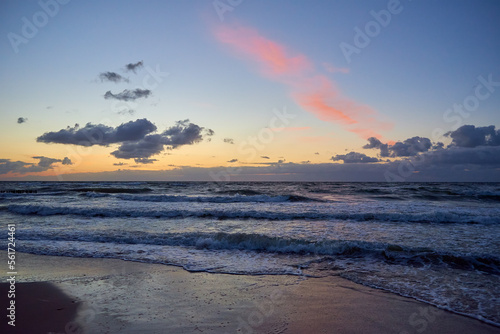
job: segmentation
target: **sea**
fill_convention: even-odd
[[[5,250],[7,245],[7,224],[16,224],[16,252],[72,257],[107,258],[179,266],[188,271],[248,275],[296,275],[308,277],[339,276],[358,283],[413,298],[438,307],[500,326],[500,183],[335,183],[313,182],[49,182],[0,182],[0,220],[5,232]]]

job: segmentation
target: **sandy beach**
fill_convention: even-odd
[[[95,259],[43,256],[18,253],[18,271],[16,286],[16,327],[9,326],[4,318],[0,328],[2,333],[399,333],[500,333],[500,329],[477,320],[451,313],[417,301],[360,285],[338,277],[308,278],[293,276],[255,276],[200,273],[191,273],[173,266],[132,262],[113,259]],[[8,304],[7,295],[8,283],[1,283],[3,306]]]

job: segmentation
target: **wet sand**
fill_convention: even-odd
[[[202,273],[190,273],[178,267],[130,262],[110,259],[84,259],[33,255],[17,253],[18,272],[16,287],[16,332],[8,324],[5,316],[0,328],[1,333],[399,333],[500,333],[500,329],[474,319],[444,311],[424,303],[353,283],[339,277],[309,278],[290,276],[250,276]],[[7,305],[7,284],[1,284],[3,305]],[[6,252],[0,252],[1,258],[6,258]],[[29,330],[22,331],[23,326]]]

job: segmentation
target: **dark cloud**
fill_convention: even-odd
[[[346,181],[369,182],[387,182],[386,173],[390,171],[398,176],[402,160],[385,163],[364,163],[350,164],[332,163],[310,164],[291,163],[279,164],[268,164],[264,166],[244,166],[234,167],[236,172],[228,176],[228,165],[207,168],[192,166],[171,166],[176,168],[168,170],[135,170],[131,165],[129,169],[94,173],[87,173],[65,174],[66,181],[157,181],[215,181],[212,175],[223,175],[219,180],[226,180],[226,175],[232,181],[260,181],[264,182],[271,181],[304,181],[319,182],[323,181],[338,182]],[[407,177],[402,177],[401,181],[424,182],[500,182],[499,164],[492,164],[482,165],[478,164],[460,165],[447,164],[439,165],[429,165],[425,163],[415,164],[417,173],[413,173]],[[56,176],[35,176],[4,178],[6,180],[58,181]],[[419,158],[404,158],[405,161]],[[491,150],[499,147],[486,147]],[[432,154],[431,151],[422,155]],[[0,163],[0,172],[3,167]],[[466,150],[462,148],[458,150]]]
[[[476,147],[452,147],[445,149],[441,149],[434,151],[428,152],[420,157],[422,160],[422,164],[435,166],[444,165],[499,165],[500,168],[500,146],[480,146]]]
[[[313,154],[318,155],[319,155],[319,152],[316,152]]]
[[[444,148],[444,143],[440,142],[436,142],[438,143],[433,144],[432,149],[435,150]]]
[[[134,160],[136,164],[151,164],[155,162],[155,161],[159,161],[157,159],[141,158],[135,158]]]
[[[230,138],[225,138],[223,139],[224,143],[234,144],[234,140]]]
[[[73,165],[73,162],[67,157],[66,157],[62,160],[62,164],[65,165]]]
[[[20,161],[10,161],[10,159],[1,159],[0,162],[0,175],[2,174],[6,174],[10,172],[24,174],[30,171],[28,170],[36,166],[33,164]],[[28,166],[30,167],[25,167]]]
[[[402,142],[399,141],[392,145],[384,144],[376,138],[372,137],[368,139],[368,144],[362,147],[365,149],[371,149],[375,148],[380,149],[380,157],[415,157],[423,153],[430,152],[441,152],[427,155],[440,161],[441,158],[447,161],[453,157],[460,153],[460,159],[469,157],[473,161],[477,161],[474,156],[474,152],[451,151],[445,150],[443,142],[431,143],[430,139],[423,137],[416,136],[409,138]],[[464,125],[456,130],[446,133],[445,136],[450,137],[452,141],[448,148],[474,148],[484,146],[500,146],[500,129],[496,130],[494,125],[479,127],[472,125]],[[481,154],[489,154],[485,152]]]
[[[139,98],[146,98],[151,95],[151,91],[147,89],[142,89],[138,88],[134,90],[130,90],[126,89],[121,92],[122,93],[114,94],[110,92],[112,91],[107,91],[104,96],[105,99],[115,99],[125,101],[131,101],[135,100]]]
[[[415,156],[422,152],[427,152],[432,146],[430,139],[423,137],[414,136],[416,137],[409,138],[402,142],[398,141],[394,145],[384,144],[378,139],[374,137],[368,138],[368,143],[362,147],[365,149],[371,149],[375,148],[380,149],[380,157],[408,157]]]
[[[379,148],[382,144],[382,142],[378,139],[374,137],[367,138],[369,143],[363,146],[364,150],[365,149]]]
[[[310,160],[306,160],[308,161],[301,161],[301,164],[309,164],[310,162]]]
[[[118,114],[123,115],[127,115],[127,114],[132,116],[133,115],[135,114],[135,110],[129,109],[127,110],[123,110],[118,112]]]
[[[37,142],[51,143],[70,144],[84,146],[91,146],[95,145],[106,146],[110,144],[128,141],[133,141],[142,139],[147,134],[156,131],[156,126],[147,119],[140,119],[122,124],[115,128],[100,124],[95,125],[91,123],[87,123],[85,127],[80,128],[78,124],[71,128],[71,127],[54,132],[47,132],[37,138]]]
[[[166,145],[165,138],[159,134],[154,134],[152,135],[148,135],[141,139],[137,141],[132,141],[123,143],[119,148],[111,153],[115,157],[120,159],[143,158],[148,158],[154,155],[161,153]]]
[[[493,125],[482,127],[476,127],[473,125],[464,125],[454,131],[450,131],[444,135],[452,138],[452,142],[449,146],[466,147],[471,148],[479,146],[500,146],[500,129],[495,131],[495,126]]]
[[[166,138],[167,143],[165,143],[173,148],[184,145],[190,145],[202,141],[204,136],[208,137],[213,135],[214,131],[210,129],[206,129],[195,124],[189,122],[189,118],[185,120],[176,122],[176,125],[169,128],[161,134]]]
[[[42,156],[34,156],[33,159],[39,159],[39,161],[38,166],[43,167],[49,167],[54,163],[58,162],[62,162],[63,161],[59,159],[55,159]]]
[[[126,71],[133,71],[135,73],[136,70],[143,67],[143,61],[139,61],[136,63],[130,63],[125,65]]]
[[[341,155],[337,155],[331,158],[331,160],[335,161],[339,161],[341,160],[345,163],[370,163],[377,162],[380,160],[379,159],[371,157],[368,156],[362,153],[352,152],[347,153],[349,154]]]
[[[117,83],[122,82],[128,82],[130,81],[126,78],[117,73],[113,72],[104,72],[100,74],[99,77],[101,80],[101,82],[105,81],[109,81]]]
[[[119,143],[120,145],[117,150],[110,153],[115,157],[121,159],[141,159],[139,163],[149,163],[156,160],[143,160],[162,152],[165,148],[174,149],[184,145],[191,145],[200,142],[204,139],[215,134],[213,130],[204,128],[192,123],[190,123],[188,119],[180,121],[160,134],[153,134],[158,128],[147,119],[139,119],[122,124],[115,128],[100,124],[87,123],[85,127],[81,128],[77,123],[74,127],[70,127],[54,132],[47,132],[37,138],[38,142],[50,143],[69,144],[84,146],[91,146],[95,145],[104,146]]]
[[[366,145],[362,147],[365,149],[371,149],[375,148],[380,149],[380,156],[382,157],[386,157],[390,156],[388,144],[384,144],[378,139],[374,137],[367,138],[369,143]]]
[[[69,160],[66,156],[63,160],[59,159],[56,159],[43,156],[34,156],[33,159],[37,159],[40,161],[37,163],[30,163],[19,161],[12,161],[9,159],[0,159],[0,175],[10,173],[8,172],[23,174],[30,173],[43,172],[54,168],[53,164],[62,162],[64,164]]]
[[[126,163],[121,162],[117,163],[113,163],[114,166],[118,166],[129,165]]]
[[[424,137],[420,137],[416,136],[405,140],[404,142],[397,142],[393,145],[388,147],[391,152],[391,157],[406,157],[415,156],[422,152],[428,151],[432,146],[430,139]]]
[[[110,153],[117,158],[125,159],[138,158],[148,158],[163,151],[166,145],[169,149],[174,149],[180,146],[187,145],[191,145],[200,142],[205,138],[214,134],[213,130],[204,128],[189,122],[189,120],[182,121],[178,121],[175,126],[169,128],[161,134],[154,134],[148,135],[137,141],[131,141],[123,143],[117,150]]]
[[[23,117],[19,117],[17,120],[17,123],[20,124],[27,122],[28,118]]]
[[[226,162],[230,163],[233,163],[238,161],[238,159],[232,159]]]
[[[261,156],[261,158],[266,159],[270,159],[270,157],[266,156]]]

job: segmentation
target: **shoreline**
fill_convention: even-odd
[[[175,266],[125,261],[117,259],[60,257],[17,253],[18,273],[16,277],[16,329],[20,334],[22,326],[30,326],[29,333],[194,333],[198,332],[227,333],[395,333],[399,334],[418,333],[500,333],[500,328],[475,319],[440,309],[426,303],[355,283],[341,277],[306,278],[297,276],[267,275],[251,276],[243,275],[215,274],[203,272],[192,273]],[[0,283],[3,305],[7,300],[8,283]],[[17,333],[6,326],[8,319],[4,314],[0,332]],[[43,323],[49,323],[53,327],[43,327]],[[6,257],[6,252],[1,250],[2,258]],[[9,277],[3,276],[2,282]]]

